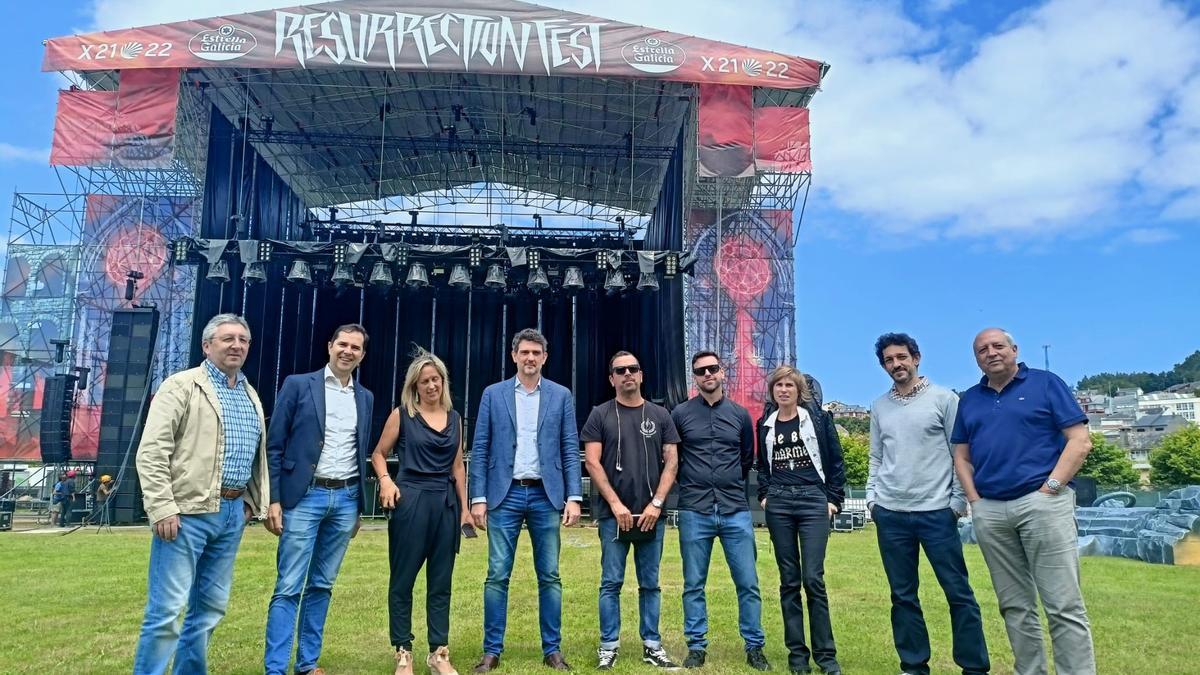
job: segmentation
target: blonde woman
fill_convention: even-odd
[[[824,560],[830,529],[830,518],[843,507],[845,478],[842,451],[832,417],[815,404],[806,377],[792,366],[782,366],[773,370],[768,379],[769,396],[778,408],[759,421],[757,427],[759,484],[758,497],[764,509],[780,575],[780,592],[790,673],[811,673],[810,658],[825,673],[840,673],[824,581]],[[807,600],[811,645],[806,643],[801,588]]]
[[[371,460],[380,485],[379,496],[383,508],[391,512],[389,523],[389,550],[390,572],[388,603],[391,642],[396,649],[396,675],[412,674],[412,620],[413,588],[417,574],[424,564],[427,578],[427,633],[430,652],[425,662],[433,673],[445,675],[457,674],[450,662],[448,646],[452,574],[462,525],[470,521],[467,505],[461,417],[452,409],[447,370],[441,359],[431,353],[420,352],[408,367],[398,407],[390,414]],[[400,465],[395,481],[388,475],[387,458],[403,437]]]

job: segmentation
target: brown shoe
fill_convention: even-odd
[[[413,675],[412,657],[412,653],[402,648],[397,648],[395,655],[396,665],[394,675]]]
[[[451,665],[448,648],[444,645],[439,647],[427,657],[426,664],[432,673],[436,675],[458,675],[457,670]]]
[[[487,673],[499,667],[500,661],[499,656],[488,654],[484,654],[479,662],[474,668],[472,672],[478,674]]]
[[[544,657],[543,662],[546,666],[559,671],[569,671],[571,668],[564,658],[561,653],[556,651]]]

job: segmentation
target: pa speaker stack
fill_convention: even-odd
[[[102,404],[101,421],[96,470],[97,475],[109,474],[116,478],[124,468],[124,474],[110,497],[111,523],[135,523],[144,518],[140,486],[137,481],[135,458],[144,420],[144,413],[149,401],[148,391],[160,313],[154,308],[136,307],[114,310]]]
[[[71,427],[74,389],[78,377],[68,374],[58,374],[47,378],[44,385],[40,425],[40,449],[43,462],[47,464],[63,464],[71,461]]]

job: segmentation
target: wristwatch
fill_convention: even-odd
[[[652,498],[651,504],[656,508],[661,509],[664,505],[664,501],[660,499],[656,498]]]
[[[1048,490],[1054,494],[1058,494],[1062,487],[1062,483],[1056,479],[1051,477],[1052,478],[1048,478],[1045,484]]]

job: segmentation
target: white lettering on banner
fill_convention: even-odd
[[[275,25],[275,56],[289,50],[302,68],[308,68],[308,62],[318,57],[325,57],[339,65],[347,60],[365,64],[381,43],[386,51],[387,61],[394,70],[409,40],[422,64],[428,68],[430,58],[445,50],[461,58],[464,68],[469,71],[473,61],[481,60],[489,65],[506,65],[509,57],[523,72],[530,38],[536,37],[546,75],[572,65],[579,70],[591,68],[599,72],[601,64],[601,28],[606,24],[553,19],[515,22],[508,16],[493,17],[459,13],[443,13],[427,16],[398,12],[388,14],[331,12],[298,13],[277,11]]]

